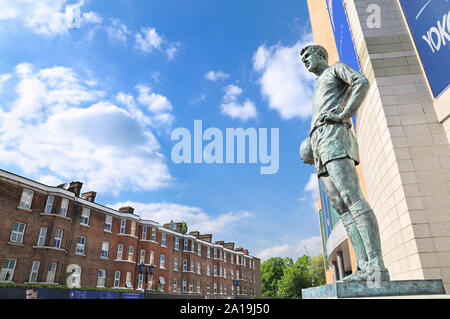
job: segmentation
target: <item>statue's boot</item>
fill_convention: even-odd
[[[370,207],[367,203],[360,201],[350,207],[350,212],[351,212],[365,248],[368,260],[367,263],[366,270],[363,272],[355,279],[360,280],[368,280],[373,279],[383,281],[389,281],[390,279],[389,273],[384,264],[382,256],[378,224],[375,215]]]
[[[344,278],[343,281],[351,281],[358,278],[360,274],[366,272],[367,262],[367,256],[363,242],[356,224],[350,211],[346,213],[340,216],[342,222],[347,234],[350,241],[353,247],[356,257],[358,261],[358,265],[359,269],[352,274]]]

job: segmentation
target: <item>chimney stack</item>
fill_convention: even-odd
[[[234,250],[234,247],[235,243],[231,242],[227,243],[224,243],[223,246],[228,249],[233,250]]]
[[[190,235],[194,236],[198,239],[200,235],[199,231],[193,231],[189,232],[189,234]]]
[[[81,190],[83,183],[78,181],[74,181],[76,182],[71,182],[69,186],[68,190],[72,192],[78,197],[80,196]]]
[[[200,234],[198,238],[199,239],[207,242],[210,243],[212,242],[212,234]]]
[[[130,207],[131,206],[127,206],[125,207],[121,207],[119,210],[120,214],[121,213],[133,214],[134,212],[134,208]]]
[[[83,193],[82,196],[83,197],[90,202],[94,202],[95,200],[95,196],[96,198],[97,193],[93,191],[91,191],[89,192]]]

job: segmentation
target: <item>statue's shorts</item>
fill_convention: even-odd
[[[350,128],[345,123],[326,123],[313,130],[311,137],[311,143],[316,171],[318,176],[328,173],[325,165],[332,160],[343,158],[351,158],[357,166],[360,162],[359,157],[358,145],[354,135]]]

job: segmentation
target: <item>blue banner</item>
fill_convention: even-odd
[[[431,88],[435,98],[446,89],[450,83],[450,2],[446,0],[400,0],[401,5],[411,33],[424,68]]]

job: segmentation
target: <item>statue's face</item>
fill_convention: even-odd
[[[309,71],[313,73],[317,70],[318,70],[319,66],[325,63],[325,61],[317,54],[319,53],[314,52],[312,48],[310,48],[304,52],[302,56],[302,61],[307,69]]]

